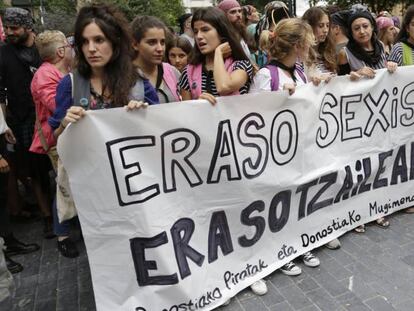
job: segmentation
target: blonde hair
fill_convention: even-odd
[[[315,38],[311,26],[306,22],[298,18],[288,18],[290,19],[285,19],[279,22],[276,27],[273,35],[269,39],[269,52],[271,57],[278,59],[282,59],[291,54],[294,49],[295,43],[301,47],[307,46],[313,46],[315,43]]]
[[[54,60],[56,56],[56,50],[66,44],[66,38],[64,34],[60,31],[54,30],[47,30],[43,32],[36,36],[35,43],[39,53],[40,57],[45,61],[49,61],[49,62]]]
[[[260,33],[259,42],[259,48],[261,51],[265,51],[267,54],[269,50],[270,38],[270,31],[268,30],[264,30]]]

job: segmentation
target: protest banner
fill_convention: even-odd
[[[68,174],[81,223],[89,258],[96,302],[98,311],[211,310],[246,287],[307,251],[325,244],[359,225],[413,205],[414,153],[414,67],[400,68],[393,75],[380,69],[375,78],[352,82],[346,77],[337,77],[327,84],[316,87],[311,84],[298,88],[293,96],[288,96],[286,91],[219,98],[215,107],[204,101],[193,101],[154,106],[129,113],[123,108],[88,112],[84,119],[73,125],[60,137],[58,149]]]

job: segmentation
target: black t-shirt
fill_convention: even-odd
[[[7,119],[16,122],[22,122],[34,115],[34,107],[30,87],[33,76],[35,72],[40,66],[42,61],[35,46],[30,47],[13,45],[9,43],[0,47],[0,102],[5,102],[7,97],[8,106],[7,107]]]

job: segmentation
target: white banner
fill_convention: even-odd
[[[59,153],[68,172],[86,243],[98,311],[113,310],[144,311],[211,310],[255,281],[264,277],[294,258],[339,236],[361,224],[413,205],[414,150],[414,67],[400,68],[392,75],[382,69],[375,78],[352,82],[346,77],[335,78],[329,84],[316,87],[311,84],[298,88],[293,96],[280,92],[218,98],[215,107],[202,100],[153,106],[143,110],[127,112],[123,108],[89,112],[84,119],[70,127],[59,140]]]

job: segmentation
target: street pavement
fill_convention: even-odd
[[[366,233],[361,234],[352,232],[340,238],[342,245],[340,250],[330,250],[323,247],[315,251],[322,264],[317,268],[307,268],[297,259],[303,271],[300,276],[292,277],[286,276],[277,271],[266,278],[269,290],[268,294],[260,297],[253,294],[250,289],[246,289],[233,298],[229,306],[218,308],[227,311],[289,311],[293,310],[304,311],[349,311],[390,311],[394,310],[405,311],[414,311],[414,215],[397,213],[389,217],[391,224],[390,229],[382,229],[374,225],[367,227]],[[75,259],[69,259],[61,256],[56,249],[56,239],[46,240],[41,239],[42,228],[40,223],[16,226],[16,236],[24,241],[35,241],[42,245],[41,251],[31,254],[13,258],[25,266],[25,271],[15,275],[15,290],[14,297],[0,305],[0,311],[56,311],[95,311],[95,307],[90,272],[85,249],[77,234],[75,238],[81,251],[81,256]]]

